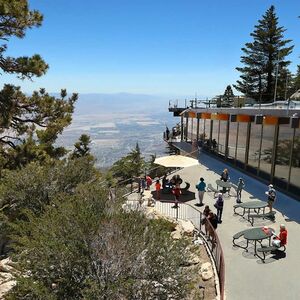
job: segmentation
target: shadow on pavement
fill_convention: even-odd
[[[227,168],[229,172],[230,181],[236,184],[241,176],[245,182],[245,190],[251,194],[250,199],[254,199],[255,198],[264,201],[268,201],[264,192],[268,190],[267,184],[252,177],[248,175],[237,169],[233,166],[217,159],[213,158],[213,157],[202,152],[199,158],[199,162],[211,171],[212,171],[220,175],[224,169]],[[287,195],[283,193],[278,191],[277,194],[277,199],[274,204],[274,208],[278,210],[285,215],[288,219],[288,221],[294,221],[300,224],[300,202]],[[242,195],[242,201],[243,199],[243,193]]]
[[[183,193],[185,194],[181,194],[179,198],[179,202],[184,202],[184,203],[195,199],[195,193],[190,191],[187,191]],[[174,195],[170,193],[171,194],[167,194],[161,193],[161,197],[160,201],[163,202],[168,202],[172,203],[175,202]],[[156,191],[152,191],[151,193],[153,196],[155,200],[156,198]]]

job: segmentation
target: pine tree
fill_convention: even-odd
[[[5,41],[0,47],[0,67],[4,73],[17,74],[19,78],[23,79],[26,78],[31,78],[34,76],[42,76],[48,70],[48,65],[43,60],[40,55],[36,54],[31,57],[24,56],[15,58],[13,57],[3,55],[7,49],[7,42],[11,37],[24,38],[26,30],[31,28],[41,26],[43,20],[43,16],[38,11],[29,9],[27,0],[1,0],[0,5],[0,40]]]
[[[275,7],[271,6],[255,26],[255,30],[250,34],[253,38],[253,42],[246,43],[242,50],[245,54],[241,58],[241,62],[245,66],[235,68],[241,73],[240,78],[234,86],[237,90],[243,93],[247,96],[264,103],[273,101],[274,97],[276,70],[277,72],[277,61],[279,69],[286,69],[290,62],[285,58],[292,52],[293,46],[287,46],[292,40],[285,40],[283,34],[286,30],[278,25],[278,18],[275,12]],[[285,80],[278,80],[278,88],[284,90]]]
[[[300,90],[300,65],[297,66],[297,71],[294,78],[293,77],[291,89],[291,94],[295,93],[296,91]]]
[[[82,134],[79,139],[74,145],[75,148],[71,156],[74,158],[77,158],[90,155],[90,146],[91,140],[89,135],[83,134]]]
[[[232,90],[231,85],[228,85],[225,90],[222,98],[221,106],[224,107],[231,107],[233,102],[234,94]]]
[[[61,94],[58,98],[51,96],[43,89],[35,92],[30,96],[23,94],[20,88],[12,85],[6,84],[0,91],[0,169],[5,168],[15,169],[33,160],[38,160],[42,161],[49,157],[59,158],[65,154],[66,150],[62,147],[58,147],[54,146],[57,136],[62,133],[63,129],[71,123],[74,104],[77,99],[77,94],[73,94],[68,100],[66,90],[61,90]],[[46,73],[48,66],[41,57],[40,55],[35,54],[31,57],[26,56],[18,57],[5,56],[9,41],[11,37],[24,38],[27,29],[40,26],[43,19],[42,15],[37,11],[29,9],[28,0],[2,0],[0,3],[0,39],[2,43],[0,46],[0,74],[4,73],[13,74],[22,79],[30,79],[35,76],[39,77]]]

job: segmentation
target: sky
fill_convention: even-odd
[[[21,39],[14,38],[9,41],[7,54],[14,56],[40,54],[51,67],[46,75],[40,78],[22,81],[13,76],[1,74],[0,84],[11,83],[22,87],[23,91],[29,93],[43,86],[49,92],[56,92],[65,87],[69,92],[90,93],[132,93],[183,97],[197,94],[198,97],[211,97],[217,94],[222,94],[228,84],[234,84],[240,75],[234,68],[240,65],[241,49],[245,43],[253,41],[250,35],[258,21],[270,6],[274,4],[280,25],[286,29],[285,38],[292,39],[295,46],[293,52],[289,57],[292,62],[290,69],[294,73],[300,62],[300,0],[271,1],[267,0],[214,0],[208,1],[198,0],[37,0],[29,0],[30,8],[39,10],[44,16],[44,21],[41,27],[28,30],[25,38]]]

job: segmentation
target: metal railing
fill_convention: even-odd
[[[204,225],[204,218],[203,213],[193,206],[187,203],[179,203],[179,208],[175,209],[171,207],[175,204],[171,202],[166,203],[166,202],[155,201],[155,207],[159,212],[161,214],[177,220],[179,219],[183,220],[187,220],[191,221],[197,230],[203,235],[208,235],[209,238],[205,240],[211,255],[214,261],[216,268],[219,280],[220,290],[220,296],[221,300],[225,299],[224,298],[225,270],[225,265],[223,252],[221,244],[216,231],[212,226],[210,222],[206,221]],[[122,196],[127,198],[126,202],[129,209],[139,209],[143,204],[142,195],[138,190],[137,182],[135,186],[134,183],[136,178],[132,178],[127,180],[121,181],[122,185],[130,185],[128,190]],[[135,192],[136,196],[134,199],[128,200],[129,195],[133,195]],[[116,196],[118,190],[117,188],[113,189]],[[177,171],[176,169],[171,172],[169,171],[169,175]],[[156,167],[156,168],[149,170],[149,172],[159,168],[160,167]],[[192,156],[195,153],[186,153]]]
[[[206,242],[214,261],[218,275],[220,287],[220,296],[221,300],[225,299],[224,298],[225,270],[225,265],[223,252],[221,244],[216,231],[212,226],[210,222],[206,221],[205,225],[203,224],[204,218],[202,212],[198,210],[190,204],[184,203],[180,203],[178,209],[172,208],[173,203],[168,203],[156,202],[155,208],[162,214],[175,219],[188,220],[192,222],[196,229],[204,235],[208,234],[209,239],[206,239]]]
[[[203,235],[209,236],[205,240],[205,241],[215,264],[219,281],[220,291],[220,299],[223,300],[224,298],[225,271],[225,265],[223,252],[221,244],[216,231],[212,226],[210,222],[206,221],[205,224],[203,223],[204,219],[203,213],[191,205],[187,203],[179,203],[179,208],[175,209],[171,207],[175,204],[168,201],[168,203],[164,202],[156,201],[155,205],[155,209],[161,214],[168,217],[178,220],[187,220],[191,221],[197,230]],[[128,208],[133,210],[138,209],[142,206],[143,202],[141,197],[139,193],[136,193],[137,197],[128,201],[127,200]]]

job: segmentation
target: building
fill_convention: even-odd
[[[245,108],[192,108],[186,109],[181,112],[181,140],[187,143],[191,143],[196,141],[201,149],[228,162],[234,166],[241,169],[245,172],[262,179],[267,183],[272,183],[278,188],[291,194],[296,198],[300,199],[300,133],[299,122],[300,108],[288,109],[243,107]]]

